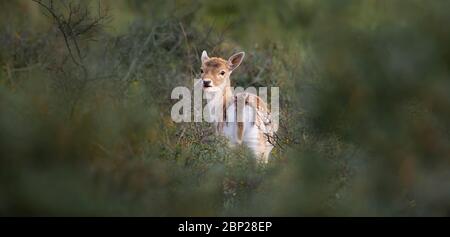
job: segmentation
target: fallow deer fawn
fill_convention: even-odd
[[[203,51],[201,57],[201,80],[203,91],[207,100],[209,108],[209,115],[214,123],[215,129],[217,134],[225,136],[229,141],[231,146],[236,145],[244,144],[250,148],[256,157],[258,162],[268,163],[269,155],[274,146],[273,136],[279,125],[273,122],[271,114],[268,110],[267,105],[259,96],[249,93],[239,93],[233,94],[230,85],[230,74],[240,65],[246,53],[242,52],[233,55],[227,60],[216,57],[209,57],[206,51]]]

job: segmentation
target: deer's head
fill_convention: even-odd
[[[204,92],[222,92],[225,88],[230,86],[230,76],[233,71],[240,65],[245,55],[244,52],[237,53],[232,56],[227,60],[217,57],[209,57],[206,51],[203,51],[201,57],[202,66],[201,67],[201,81],[203,88]]]

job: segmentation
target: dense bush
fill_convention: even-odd
[[[77,12],[70,18],[70,6],[78,6],[78,2],[62,1],[54,6],[63,28],[47,10],[33,1],[1,2],[0,6],[9,12],[0,18],[0,215],[86,215],[101,216],[120,215],[145,216],[308,215],[448,215],[450,210],[449,154],[450,85],[449,76],[450,55],[448,2],[398,1],[282,1],[261,4],[251,1],[196,1],[192,4],[158,1],[150,3],[138,1],[117,1],[115,5],[102,1],[100,5],[81,1],[80,9],[88,9],[89,17],[83,18],[84,11]],[[171,89],[180,85],[191,86],[200,66],[199,55],[204,48],[212,55],[226,57],[239,50],[248,52],[244,63],[231,77],[234,84],[240,86],[280,86],[281,127],[278,133],[279,141],[268,166],[258,165],[246,147],[228,148],[222,138],[214,136],[210,127],[204,123],[175,123],[170,119]],[[29,12],[34,23],[29,23],[22,15],[13,12]],[[93,28],[74,22],[88,23],[100,19]]]

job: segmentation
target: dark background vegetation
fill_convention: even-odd
[[[450,214],[450,13],[450,1],[392,1],[388,0],[340,1],[285,0],[271,1],[206,1],[164,0],[152,1],[55,1],[41,0],[45,7],[32,0],[0,1],[0,24],[0,215],[9,216],[280,216],[445,216]],[[247,51],[247,58],[231,79],[236,86],[280,86],[281,126],[278,146],[273,150],[271,162],[266,166],[257,165],[246,148],[228,149],[221,138],[214,137],[208,125],[195,123],[176,124],[170,119],[171,91],[175,86],[191,86],[199,71],[199,56],[204,48],[213,56],[227,57],[240,50]]]

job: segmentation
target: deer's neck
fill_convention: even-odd
[[[232,91],[230,87],[231,86],[226,86],[223,91],[219,92],[208,99],[208,108],[209,116],[217,125],[217,123],[226,122],[227,120],[227,115],[226,111],[229,105],[232,103],[233,99]]]

